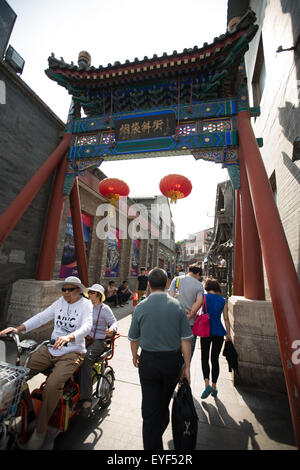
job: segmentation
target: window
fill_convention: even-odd
[[[224,211],[225,207],[225,204],[224,195],[220,187],[218,193],[217,207],[217,211]]]
[[[266,70],[264,56],[264,51],[262,37],[261,35],[260,39],[255,66],[252,83],[253,101],[254,106],[259,106],[260,102],[261,102],[262,96],[264,90],[266,77]]]

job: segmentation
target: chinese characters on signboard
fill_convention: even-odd
[[[115,135],[116,141],[123,141],[145,139],[169,136],[176,134],[176,120],[174,112],[157,115],[151,115],[125,119],[115,121]]]

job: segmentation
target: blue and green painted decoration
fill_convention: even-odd
[[[237,113],[249,109],[251,116],[259,116],[259,108],[250,109],[243,57],[258,29],[255,13],[249,9],[233,28],[216,38],[211,45],[206,43],[201,48],[195,46],[180,53],[176,51],[169,55],[165,52],[160,58],[155,54],[150,58],[128,60],[123,64],[117,62],[96,68],[87,63],[79,62],[78,66],[56,59],[53,54],[49,58],[49,68],[45,71],[48,77],[67,89],[72,98],[72,107],[65,132],[72,132],[72,143],[67,156],[69,164],[64,187],[64,193],[69,194],[76,176],[90,167],[100,165],[103,160],[117,160],[192,154],[196,160],[201,159],[220,164],[227,169],[234,189],[239,189],[240,183],[238,149]],[[157,135],[141,133],[142,138],[137,134],[127,139],[117,133],[121,120],[132,122],[136,118],[140,120],[134,124],[139,127],[141,118],[144,130],[147,118],[169,113],[173,115],[170,134],[165,132]],[[83,109],[87,117],[80,118],[80,109]],[[262,144],[260,138],[257,143]]]

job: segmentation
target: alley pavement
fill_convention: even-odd
[[[220,354],[220,374],[218,382],[218,398],[209,397],[204,400],[200,398],[205,385],[202,378],[200,344],[198,338],[191,366],[191,387],[199,420],[196,450],[297,450],[293,433],[287,396],[262,392],[252,389],[237,388],[233,386],[232,375],[229,371],[226,359]],[[121,336],[116,341],[114,358],[109,362],[115,372],[115,388],[110,406],[106,409],[98,411],[90,419],[76,416],[72,418],[67,432],[58,434],[54,429],[48,427],[48,435],[43,450],[142,450],[141,388],[137,369],[133,366],[128,335],[133,309],[131,301],[123,307],[113,308],[115,315],[119,322],[119,332]],[[171,425],[170,423],[163,436],[164,450],[174,450]],[[30,388],[38,385],[43,378],[40,374],[31,380]]]

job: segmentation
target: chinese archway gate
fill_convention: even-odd
[[[88,167],[98,166],[105,160],[118,160],[162,156],[192,154],[196,160],[201,159],[218,163],[227,168],[236,196],[235,254],[234,273],[234,294],[255,300],[264,300],[263,259],[268,279],[297,445],[300,446],[300,364],[294,364],[291,358],[294,345],[300,337],[300,293],[298,279],[259,149],[263,139],[255,139],[250,118],[259,114],[259,108],[249,108],[247,81],[243,58],[257,30],[255,13],[249,10],[232,29],[215,39],[213,43],[169,55],[157,56],[96,68],[91,66],[89,53],[80,53],[78,65],[68,64],[51,56],[46,74],[69,92],[73,97],[64,136],[61,143],[10,206],[0,219],[1,225],[0,241],[3,243],[43,184],[56,168],[56,174],[36,279],[41,280],[52,280],[58,234],[65,195],[70,197],[76,252],[80,277],[87,286],[87,265],[83,237],[77,176]],[[87,117],[80,118],[81,108]]]

